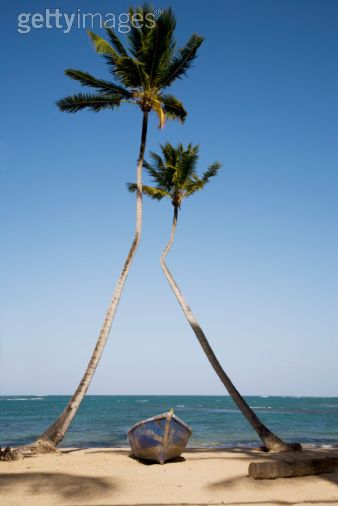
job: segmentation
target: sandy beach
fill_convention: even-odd
[[[37,456],[14,462],[0,462],[0,501],[3,506],[98,505],[246,505],[338,505],[338,471],[315,476],[272,480],[254,480],[248,477],[248,465],[253,460],[270,458],[275,459],[281,456],[263,454],[254,450],[187,450],[178,461],[163,465],[142,463],[130,457],[130,452],[125,449],[68,449],[57,455],[53,454]],[[305,450],[302,454],[338,456],[338,450],[321,450]]]

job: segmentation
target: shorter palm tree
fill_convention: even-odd
[[[162,156],[152,152],[150,153],[152,164],[145,161],[143,165],[154,182],[156,186],[143,186],[143,193],[156,200],[160,200],[166,197],[170,199],[174,208],[174,213],[170,237],[169,241],[161,256],[161,265],[165,275],[187,319],[210,363],[235,403],[247,420],[252,426],[264,444],[266,449],[273,451],[281,451],[300,450],[302,445],[286,443],[274,434],[265,426],[240,394],[223,369],[196,318],[185,300],[181,291],[166,264],[166,258],[173,244],[177,225],[178,213],[184,199],[204,188],[211,178],[217,175],[221,165],[217,162],[211,165],[202,176],[198,177],[196,170],[198,159],[198,146],[188,145],[185,150],[181,143],[175,149],[170,143],[161,146]],[[128,190],[134,193],[137,189],[137,184],[128,184]]]

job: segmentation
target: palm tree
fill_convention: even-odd
[[[211,165],[202,176],[198,177],[196,170],[198,159],[198,146],[188,145],[185,150],[181,143],[176,148],[167,143],[161,146],[162,156],[152,152],[150,154],[152,163],[144,162],[144,166],[156,186],[143,186],[143,193],[155,200],[160,200],[166,197],[170,199],[174,209],[170,238],[161,256],[161,265],[165,275],[185,315],[210,363],[235,403],[250,424],[264,443],[266,449],[274,451],[281,451],[300,450],[302,445],[286,443],[270,431],[260,420],[237,390],[223,369],[191,309],[186,302],[180,289],[166,264],[166,258],[173,244],[177,225],[178,214],[184,199],[203,189],[212,177],[216,176],[221,166],[217,161]],[[132,193],[137,190],[137,184],[128,184],[128,188]]]
[[[74,113],[86,109],[96,112],[107,109],[112,111],[125,102],[136,106],[142,111],[142,129],[136,176],[136,228],[134,238],[107,311],[103,325],[88,365],[76,391],[59,417],[38,439],[34,446],[43,449],[56,446],[61,442],[87,391],[103,351],[131,264],[140,241],[142,222],[142,169],[146,144],[148,120],[149,112],[154,111],[159,117],[160,128],[163,128],[166,118],[184,122],[187,114],[181,102],[176,97],[163,92],[177,80],[184,77],[195,59],[197,51],[203,40],[201,36],[193,34],[183,48],[178,49],[174,36],[176,21],[171,9],[164,10],[156,19],[154,10],[147,6],[129,10],[130,20],[137,14],[137,19],[145,21],[140,25],[131,24],[128,35],[129,47],[125,47],[121,41],[111,29],[105,28],[110,42],[89,31],[89,35],[97,52],[103,56],[115,81],[108,81],[97,78],[86,72],[70,69],[65,71],[67,76],[95,90],[94,94],[80,93],[61,99],[56,103],[62,112]]]

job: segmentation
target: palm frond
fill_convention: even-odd
[[[146,185],[142,187],[142,189],[143,193],[148,196],[155,200],[160,200],[165,197],[168,196],[170,196],[170,194],[164,190],[159,188],[151,187]]]
[[[109,38],[112,45],[120,56],[125,57],[129,56],[128,55],[127,51],[122,43],[118,37],[111,28],[105,27],[106,30]]]
[[[162,172],[153,167],[150,163],[145,160],[143,162],[143,168],[145,168],[149,175],[153,180],[153,182],[157,183],[160,187],[161,184],[159,179],[158,179],[161,173]]]
[[[176,166],[177,160],[183,148],[182,144],[179,144],[176,149],[168,142],[163,145],[160,145],[163,156],[165,163],[162,163],[162,170],[166,167],[170,166],[174,168]],[[153,158],[154,158],[155,160],[157,155],[155,153],[151,153]]]
[[[188,70],[192,65],[193,62],[196,57],[198,48],[199,48],[203,41],[203,37],[202,37],[194,33],[184,47],[178,50],[178,54],[175,56],[164,77],[162,82],[162,86],[165,87],[169,86],[177,79],[179,79],[185,76]]]
[[[193,179],[196,173],[197,164],[199,156],[198,153],[198,145],[193,147],[190,143],[185,151],[182,145],[182,149],[181,154],[178,163],[178,178],[179,184],[182,189]]]
[[[189,196],[190,196],[198,191],[203,189],[205,185],[205,184],[202,180],[197,177],[194,178],[192,178],[189,183],[185,185],[184,199],[185,198]]]
[[[132,22],[130,25],[130,31],[128,32],[129,48],[131,54],[137,59],[141,56],[145,42],[145,34],[143,30],[138,27]],[[135,11],[131,6],[129,9],[129,19],[134,20],[138,15],[142,19],[144,19],[144,15],[143,8],[137,8]]]
[[[142,193],[150,197],[155,200],[160,200],[165,197],[169,195],[165,190],[159,188],[147,186],[148,185],[143,185],[142,188]],[[134,183],[128,183],[127,186],[129,191],[131,192],[135,192],[138,186]]]
[[[129,19],[133,20],[130,24],[130,30],[128,34],[128,38],[130,46],[130,51],[134,57],[145,63],[147,61],[147,57],[149,53],[151,34],[151,32],[155,27],[148,24],[148,16],[151,16],[155,23],[155,16],[154,9],[146,4],[141,7],[136,8],[135,11],[131,6],[129,9]],[[136,26],[135,20],[140,20],[141,26]]]
[[[185,186],[185,196],[187,197],[204,188],[211,178],[217,175],[218,172],[222,165],[218,162],[214,162],[205,172],[200,179],[196,174],[191,178]]]
[[[112,66],[112,70],[114,75],[124,86],[133,88],[137,88],[146,87],[148,83],[147,75],[146,75],[143,64],[134,58],[128,57],[122,57],[117,61],[110,61],[109,57],[107,57],[107,62]]]
[[[74,113],[87,108],[95,112],[106,109],[111,109],[119,106],[123,97],[116,95],[98,95],[84,94],[80,93],[75,95],[67,97],[58,101],[57,105],[62,112]]]
[[[119,55],[108,42],[101,37],[94,33],[95,32],[88,31],[88,34],[93,44],[95,49],[98,54],[108,55],[113,61],[117,60],[119,57]]]
[[[149,36],[147,38],[147,48],[144,48],[145,66],[146,71],[148,74],[152,85],[156,86],[163,77],[163,73],[167,68],[175,46],[173,35],[176,25],[176,20],[172,12],[171,8],[167,8],[156,20],[155,27],[149,32]]]
[[[161,157],[161,156],[154,152],[149,152],[150,156],[153,162],[153,168],[154,166],[155,170],[159,170],[163,168],[166,165]],[[147,163],[146,161],[145,163]]]
[[[209,180],[212,177],[216,176],[220,168],[222,167],[221,163],[217,162],[216,162],[212,164],[203,175],[202,177],[202,181],[203,181],[205,185]]]
[[[111,94],[112,93],[116,93],[120,94],[126,98],[130,98],[132,95],[129,91],[124,88],[107,81],[98,79],[93,76],[89,73],[78,70],[71,69],[67,69],[65,72],[66,75],[72,79],[79,81],[83,86],[87,86],[95,88],[99,92]]]
[[[170,172],[170,170],[166,164],[161,157],[151,152],[150,155],[153,160],[153,165],[144,160],[143,166],[146,170],[151,178],[156,187],[161,189],[169,193],[170,193],[172,185],[172,178]]]
[[[161,95],[162,108],[168,118],[172,120],[177,119],[182,123],[185,121],[187,114],[186,110],[184,109],[183,105],[177,98],[172,95],[165,94],[167,95]]]

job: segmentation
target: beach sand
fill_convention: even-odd
[[[95,505],[99,506],[110,505],[245,505],[338,505],[338,471],[320,475],[295,478],[271,480],[253,480],[247,476],[249,462],[253,460],[280,457],[272,454],[263,454],[254,450],[235,449],[231,450],[187,450],[178,461],[162,465],[141,463],[129,457],[130,452],[125,449],[72,449],[63,451],[60,455],[51,454],[32,457],[12,462],[0,462],[0,504],[4,506]],[[338,456],[338,450],[305,450],[303,454]]]

